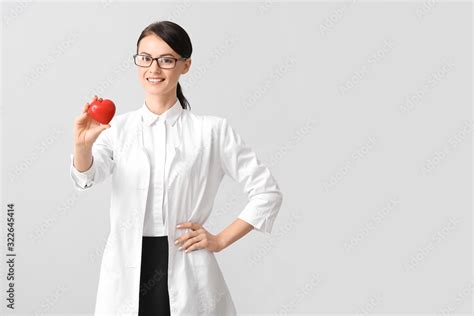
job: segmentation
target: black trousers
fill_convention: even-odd
[[[157,315],[162,316],[170,315],[170,308],[167,277],[168,279],[168,236],[143,236],[141,260],[140,281],[139,308],[138,316],[152,316]]]

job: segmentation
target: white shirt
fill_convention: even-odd
[[[143,236],[164,236],[168,234],[165,229],[166,213],[166,181],[164,176],[166,160],[166,152],[170,150],[173,144],[172,139],[167,131],[168,125],[173,125],[183,110],[179,102],[177,100],[174,105],[166,111],[159,115],[152,113],[144,101],[141,109],[143,128],[144,144],[150,159],[151,165],[151,174],[144,221]]]

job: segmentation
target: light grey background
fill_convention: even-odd
[[[271,169],[284,194],[284,201],[271,235],[252,232],[217,255],[239,314],[346,313],[467,313],[472,311],[472,167],[472,4],[436,1],[390,2],[201,2],[139,3],[110,1],[71,3],[61,2],[43,3],[27,1],[2,3],[2,86],[1,113],[2,147],[2,252],[6,241],[6,203],[15,203],[16,314],[89,314],[93,312],[103,246],[108,233],[110,180],[82,194],[74,190],[69,175],[69,168],[74,118],[95,93],[116,101],[118,114],[140,108],[144,97],[132,58],[140,31],[150,23],[168,18],[184,27],[190,35],[194,48],[192,68],[180,81],[194,113],[224,116]],[[217,197],[214,214],[205,226],[215,234],[232,222],[247,202],[241,188],[226,176]],[[6,256],[2,256],[2,315],[9,311],[5,308]]]

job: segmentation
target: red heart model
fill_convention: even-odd
[[[89,107],[87,112],[89,116],[100,123],[104,124],[108,124],[112,119],[115,113],[116,109],[115,104],[111,100],[99,98],[92,102]]]

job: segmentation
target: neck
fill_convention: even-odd
[[[150,110],[152,112],[158,115],[162,114],[170,108],[177,102],[177,98],[176,93],[173,95],[166,96],[158,95],[147,95],[145,101],[146,105]]]

